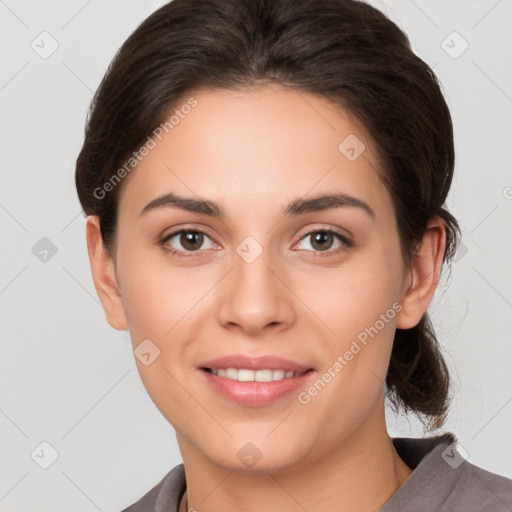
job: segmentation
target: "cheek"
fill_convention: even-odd
[[[126,249],[118,254],[131,255],[119,260],[119,274],[121,279],[123,300],[137,369],[146,391],[162,414],[173,424],[179,424],[180,418],[186,414],[190,400],[179,384],[183,377],[177,362],[182,363],[186,352],[185,333],[189,334],[190,321],[194,318],[194,304],[198,302],[204,291],[195,275],[182,272],[166,263],[164,258],[156,258],[134,248]],[[178,409],[170,404],[180,403]],[[198,412],[190,410],[190,414]],[[143,355],[149,353],[148,358]]]
[[[120,243],[118,267],[121,285],[121,293],[129,328],[134,343],[138,342],[139,338],[162,339],[166,336],[177,322],[198,302],[203,291],[199,274],[184,271],[172,266],[166,259],[165,254],[159,254],[155,251],[142,250],[127,243],[123,248]]]
[[[159,279],[157,274],[153,271],[149,271],[139,268],[133,268],[124,274],[122,295],[129,329],[134,343],[138,342],[140,338],[160,339],[171,326],[173,308],[170,299],[169,294],[164,294],[163,290],[169,289],[172,284],[168,279]]]
[[[311,418],[329,418],[326,435],[335,437],[358,426],[381,397],[389,363],[395,329],[395,319],[401,307],[396,300],[394,277],[391,272],[385,272],[377,265],[363,265],[358,268],[347,269],[324,281],[332,292],[319,294],[316,299],[310,294],[311,310],[322,311],[318,315],[331,331],[318,338],[318,353],[321,359],[317,380],[309,389],[304,389],[299,401],[310,414]]]
[[[315,270],[297,280],[296,290],[306,305],[321,319],[332,337],[341,340],[349,340],[365,329],[374,325],[381,315],[386,313],[398,299],[398,292],[400,285],[400,265],[394,265],[388,264],[388,258],[377,251],[366,250],[364,255],[356,255],[350,260],[336,268]],[[396,311],[392,309],[387,316],[394,318]]]
[[[348,411],[354,418],[370,407],[380,395],[387,371],[394,338],[396,317],[402,306],[398,304],[401,266],[397,264],[391,251],[387,252],[384,248],[372,247],[359,254],[339,267],[309,275],[307,281],[303,281],[303,288],[298,293],[322,321],[320,324],[315,317],[308,315],[314,322],[327,327],[323,329],[324,335],[318,338],[318,353],[322,355],[318,389],[306,390],[305,401],[316,402],[313,406],[319,416],[333,414],[344,422]],[[313,398],[320,389],[322,398]],[[338,404],[340,408],[332,409],[332,404]]]

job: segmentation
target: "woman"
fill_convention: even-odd
[[[451,432],[420,439],[389,438],[385,421],[385,396],[397,408],[417,414],[432,433],[443,426],[449,405],[449,375],[426,310],[438,284],[442,266],[454,257],[460,233],[456,219],[444,207],[455,167],[451,117],[434,73],[410,48],[406,35],[379,11],[356,0],[174,0],[146,19],[120,49],[95,96],[76,170],[77,191],[87,219],[87,241],[94,283],[111,327],[130,332],[138,370],[151,399],[175,429],[183,461],[127,511],[278,511],[512,510],[512,481],[469,464]]]

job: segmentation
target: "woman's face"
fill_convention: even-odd
[[[198,104],[180,111],[180,117],[148,153],[122,185],[119,207],[115,271],[123,308],[111,312],[121,325],[130,331],[138,369],[151,399],[176,430],[182,451],[189,457],[201,455],[226,468],[285,469],[307,463],[360,434],[382,427],[384,382],[406,282],[391,197],[378,177],[374,146],[355,119],[323,98],[267,86],[238,93],[221,90],[191,94]],[[350,195],[352,202],[312,201],[322,195]],[[190,210],[173,204],[168,195],[187,199]],[[284,380],[281,370],[302,372]],[[250,382],[255,380],[277,379],[271,382]],[[221,370],[217,376],[205,369]]]

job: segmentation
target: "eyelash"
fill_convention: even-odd
[[[346,251],[352,247],[353,247],[353,242],[343,235],[335,230],[331,229],[317,229],[307,233],[300,238],[300,241],[316,233],[328,233],[334,235],[343,245],[337,249],[322,251],[312,251],[315,253],[315,257],[326,257],[336,255]],[[169,249],[166,245],[169,240],[179,234],[187,232],[188,233],[199,233],[211,238],[206,232],[198,229],[181,229],[163,237],[159,242],[165,252],[175,257],[184,258],[189,257],[193,257],[195,253],[203,252],[201,250],[193,251],[184,251],[173,249]],[[187,253],[192,253],[189,255],[185,254]]]

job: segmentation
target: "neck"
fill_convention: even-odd
[[[249,512],[262,510],[288,512],[303,510],[318,512],[340,510],[344,512],[379,511],[410,475],[412,471],[399,457],[387,432],[382,404],[382,414],[377,422],[371,418],[333,449],[298,467],[253,473],[241,472],[220,467],[194,450],[185,439],[178,435],[186,473],[188,509],[192,508],[204,512],[218,511],[233,512],[243,510]]]

